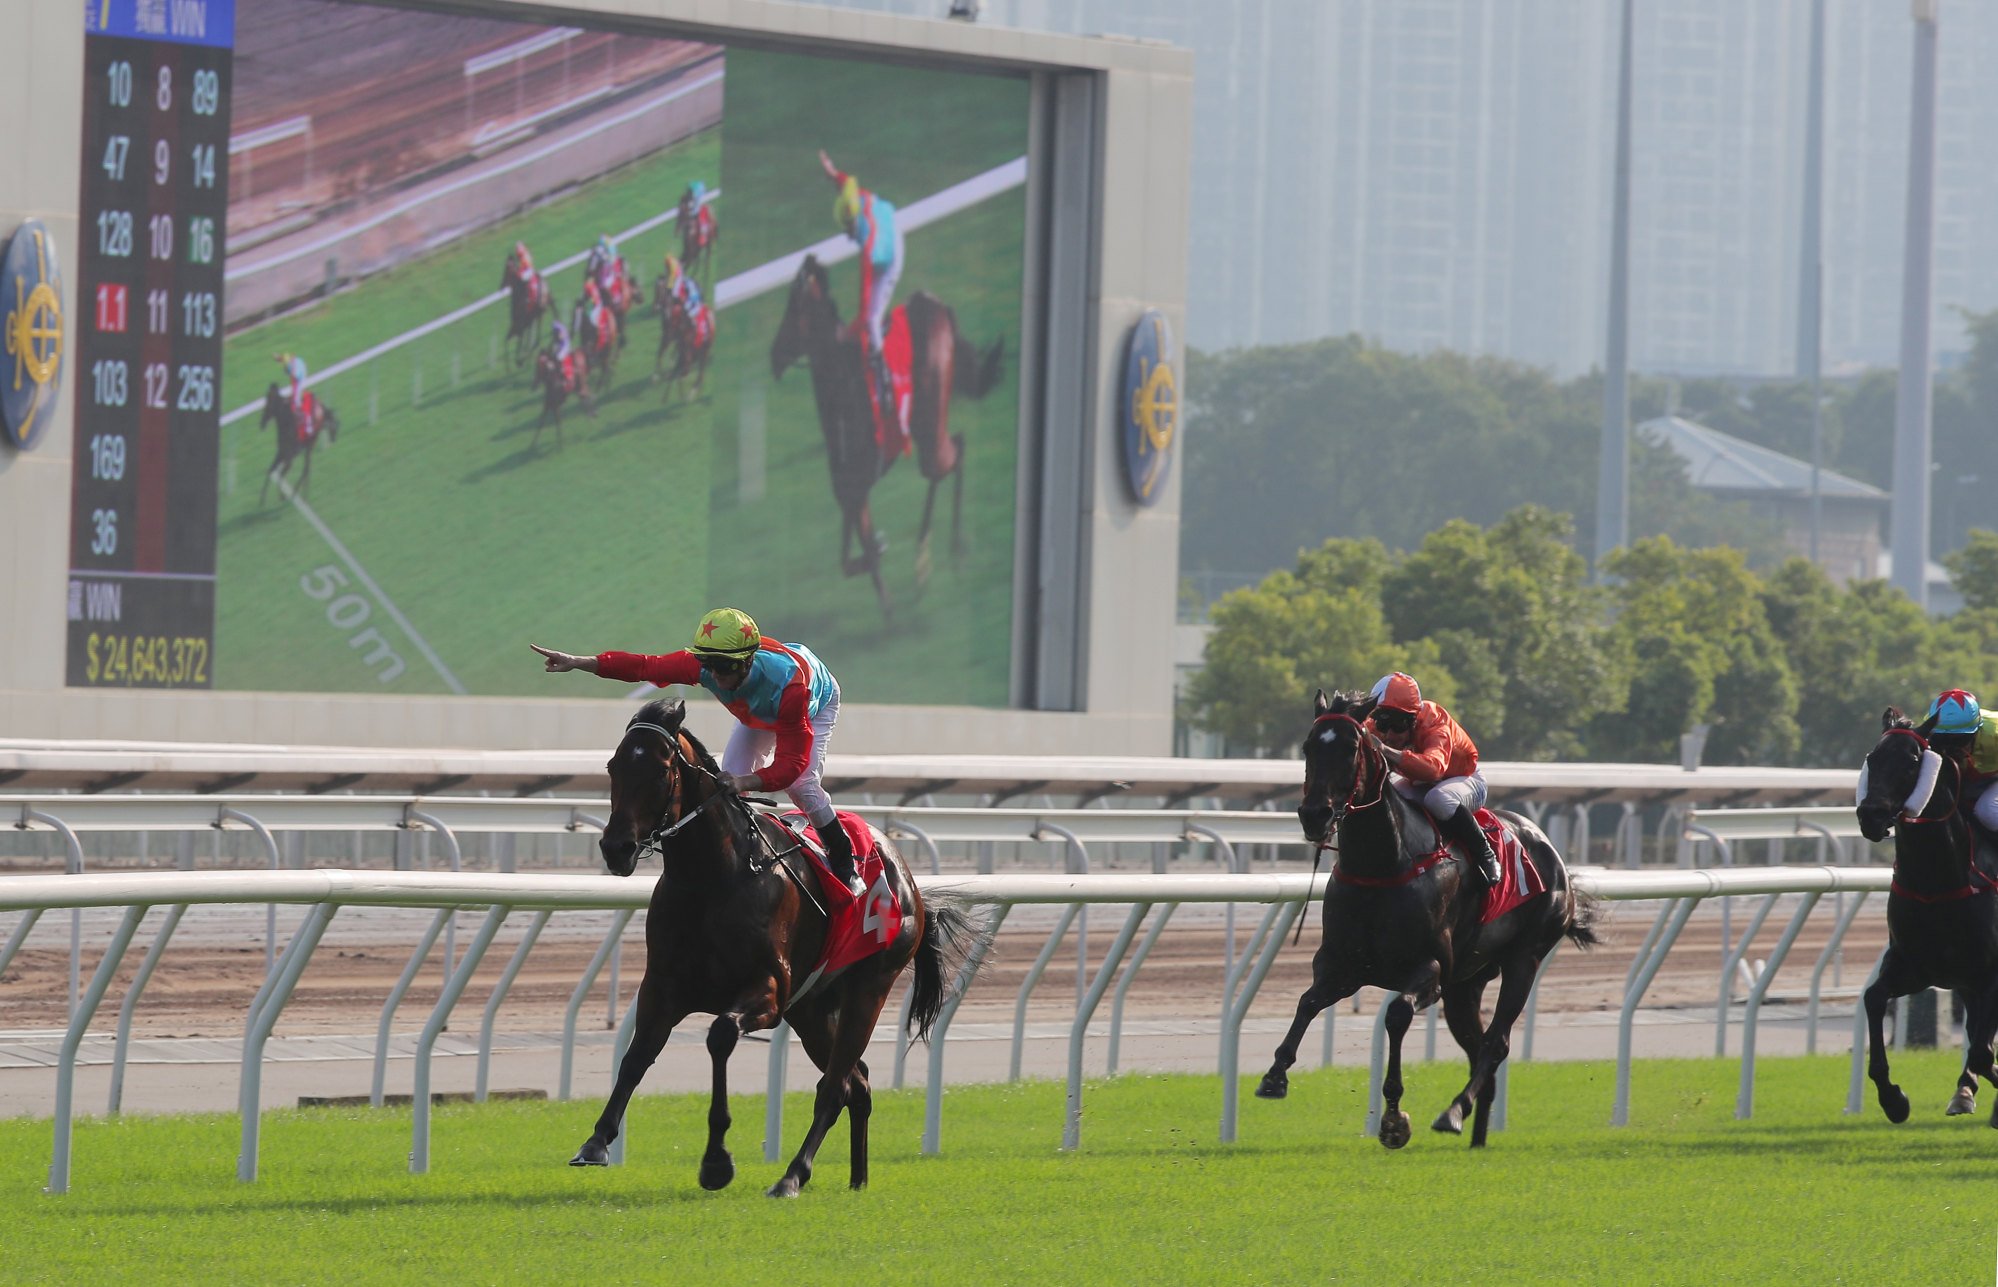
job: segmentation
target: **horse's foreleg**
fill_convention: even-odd
[[[1259,1098],[1280,1099],[1286,1097],[1288,1088],[1287,1070],[1296,1063],[1301,1042],[1318,1013],[1357,991],[1357,984],[1331,978],[1327,972],[1315,968],[1313,983],[1300,996],[1291,1026],[1276,1051],[1271,1066],[1261,1080],[1255,1093]]]
[[[1390,1149],[1399,1149],[1408,1143],[1411,1131],[1409,1117],[1399,1106],[1404,1088],[1401,1073],[1401,1052],[1403,1039],[1413,1020],[1414,1008],[1407,996],[1398,994],[1388,1003],[1385,1022],[1389,1043],[1387,1067],[1382,1086],[1383,1105],[1378,1130],[1378,1138],[1382,1145]]]
[[[951,528],[951,555],[954,565],[963,557],[962,515],[965,467],[965,439],[962,432],[952,435],[957,449],[957,457],[954,470]]]
[[[726,1065],[742,1033],[737,1015],[726,1014],[716,1018],[709,1031],[706,1043],[712,1062],[712,1096],[708,1119],[708,1142],[700,1165],[699,1182],[702,1188],[714,1192],[726,1187],[735,1176],[734,1164],[725,1146],[725,1138],[731,1124],[727,1096]]]
[[[1900,959],[1890,945],[1884,958],[1877,979],[1864,991],[1863,998],[1868,1024],[1868,1075],[1875,1085],[1878,1102],[1889,1121],[1898,1124],[1906,1121],[1910,1111],[1909,1101],[1900,1088],[1892,1082],[1883,1034],[1885,1012],[1888,1001],[1908,990],[1901,986]]]
[[[931,572],[930,535],[935,501],[940,479],[931,479],[927,489],[919,529],[915,570],[916,584],[919,593],[926,585]]]
[[[649,980],[641,984],[636,1002],[638,1013],[632,1042],[620,1064],[615,1084],[592,1134],[571,1160],[571,1166],[609,1165],[608,1145],[618,1137],[625,1108],[642,1078],[661,1052],[671,1031],[688,1013],[675,1004],[670,1010],[658,1001]]]

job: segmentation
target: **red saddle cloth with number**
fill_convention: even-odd
[[[311,442],[316,435],[319,425],[319,405],[313,393],[309,389],[302,391],[297,412],[296,436],[299,443],[304,444]]]
[[[891,310],[884,332],[882,356],[889,375],[898,424],[889,426],[876,414],[876,444],[885,463],[913,450],[908,430],[912,393],[912,340],[905,307],[897,306]],[[870,368],[868,378],[871,386],[874,377]]]
[[[886,880],[884,859],[865,820],[844,811],[836,813],[856,855],[856,867],[868,893],[860,899],[832,872],[823,855],[819,836],[802,812],[794,811],[781,815],[785,824],[809,841],[803,847],[816,872],[830,920],[825,947],[813,973],[830,974],[884,949],[900,933],[903,917],[900,899]]]
[[[1524,847],[1511,827],[1487,809],[1479,808],[1474,815],[1496,854],[1501,875],[1500,883],[1487,892],[1485,905],[1480,917],[1481,923],[1488,923],[1530,899],[1547,892],[1544,880],[1536,865],[1530,861]]]

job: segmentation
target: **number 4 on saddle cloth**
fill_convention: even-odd
[[[849,812],[837,812],[838,821],[845,830],[855,854],[856,868],[867,892],[861,899],[833,874],[825,860],[817,833],[801,811],[781,813],[777,820],[804,841],[800,850],[810,857],[830,920],[824,950],[807,983],[815,983],[880,950],[897,939],[903,920],[901,901],[886,879],[883,857],[865,820]]]
[[[1483,830],[1497,857],[1501,875],[1500,883],[1488,892],[1479,922],[1488,923],[1530,899],[1546,892],[1546,885],[1538,867],[1529,860],[1515,831],[1487,809],[1479,808],[1474,815],[1479,826]]]
[[[300,444],[306,444],[312,441],[319,427],[319,403],[310,389],[301,391],[300,408],[295,429],[297,440]]]
[[[873,396],[874,373],[870,365],[866,375],[869,386],[870,404],[875,407],[875,441],[884,465],[913,450],[913,444],[909,429],[912,399],[912,341],[905,307],[897,306],[891,310],[884,331],[882,358],[888,373],[899,424],[892,427],[884,422],[879,413],[879,400]]]

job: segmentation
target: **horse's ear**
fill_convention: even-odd
[[[666,703],[661,710],[661,719],[664,726],[677,731],[682,726],[686,711],[685,701],[676,699]]]
[[[1374,712],[1378,704],[1377,700],[1370,695],[1356,696],[1349,707],[1348,712],[1355,720],[1364,723]]]
[[[1331,704],[1324,690],[1320,688],[1315,691],[1313,707],[1314,711],[1314,718],[1326,714],[1331,708]]]
[[[1902,712],[1897,708],[1891,705],[1883,711],[1882,726],[1883,733],[1898,726],[1906,726],[1907,722]]]

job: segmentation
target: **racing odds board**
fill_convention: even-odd
[[[67,683],[73,687],[212,687],[222,305],[234,0],[87,0],[83,119],[74,460],[67,607]]]

